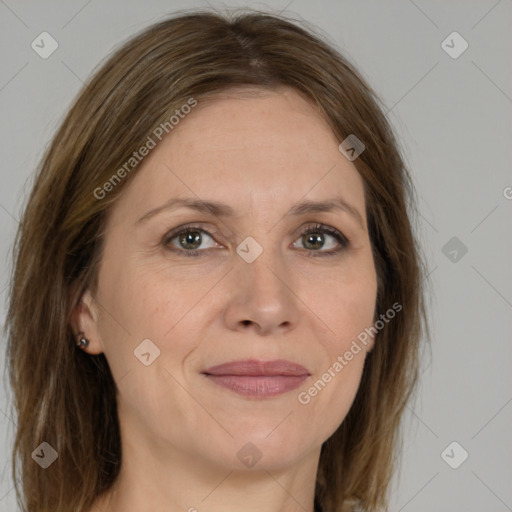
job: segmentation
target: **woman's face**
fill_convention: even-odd
[[[194,461],[232,469],[250,467],[282,469],[319,450],[323,442],[337,429],[349,410],[358,387],[367,349],[346,357],[358,335],[373,323],[377,281],[366,222],[363,182],[354,165],[337,149],[340,142],[310,104],[288,87],[254,97],[225,94],[194,108],[147,156],[109,214],[95,301],[87,291],[82,300],[89,308],[81,308],[80,327],[90,340],[89,353],[105,353],[118,389],[118,406],[123,439],[134,450],[143,449],[157,459]],[[301,203],[335,202],[341,199],[352,208],[305,208]],[[243,363],[215,371],[210,368],[236,361]],[[218,209],[197,206],[201,201],[218,203]],[[346,246],[336,238],[338,233],[350,241]],[[280,364],[264,366],[262,362],[281,360]],[[190,204],[173,203],[177,198]]]

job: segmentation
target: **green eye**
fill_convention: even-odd
[[[349,244],[349,240],[340,232],[336,229],[321,224],[317,224],[312,226],[310,225],[304,228],[300,236],[302,247],[309,256],[330,256],[338,253],[344,250]],[[218,246],[209,232],[198,226],[186,226],[170,232],[166,235],[162,244],[170,250],[187,257],[195,257],[199,256],[207,250]],[[326,243],[326,236],[333,239],[330,245],[334,247],[327,250],[323,250]],[[204,248],[205,237],[213,242],[208,246]]]

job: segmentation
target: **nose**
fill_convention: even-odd
[[[225,310],[225,321],[228,328],[242,332],[253,330],[258,334],[264,336],[282,334],[296,328],[300,315],[299,307],[301,302],[297,295],[298,291],[284,265],[279,262],[277,258],[269,256],[269,251],[264,251],[253,263],[247,263],[240,258],[235,264],[236,268],[230,274],[230,288],[229,301]]]

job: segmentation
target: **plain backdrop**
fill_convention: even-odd
[[[2,150],[0,200],[0,323],[4,323],[12,244],[19,217],[37,164],[63,116],[92,70],[119,44],[135,33],[179,9],[202,7],[252,7],[301,18],[318,26],[330,43],[347,56],[378,93],[399,139],[417,190],[420,214],[417,230],[427,258],[431,285],[429,311],[433,334],[430,354],[426,353],[417,400],[407,408],[401,469],[393,481],[390,511],[417,512],[504,512],[512,510],[512,383],[512,240],[512,74],[510,56],[512,52],[512,0],[450,1],[403,0],[379,1],[276,0],[271,2],[215,2],[162,0],[128,1],[115,0],[29,1],[0,0],[1,65],[0,69],[1,141]],[[10,467],[10,453],[15,422],[9,411],[9,393],[4,376],[0,398],[0,511],[16,511]],[[59,43],[56,51],[44,60],[30,45],[43,32],[47,32]],[[1,361],[4,365],[6,341],[2,338]]]

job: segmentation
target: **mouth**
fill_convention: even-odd
[[[264,361],[254,360],[240,360],[226,363],[209,368],[202,372],[212,383],[228,389],[243,396],[259,398],[267,398],[285,393],[298,387],[311,375],[306,368],[298,364],[285,360]]]

